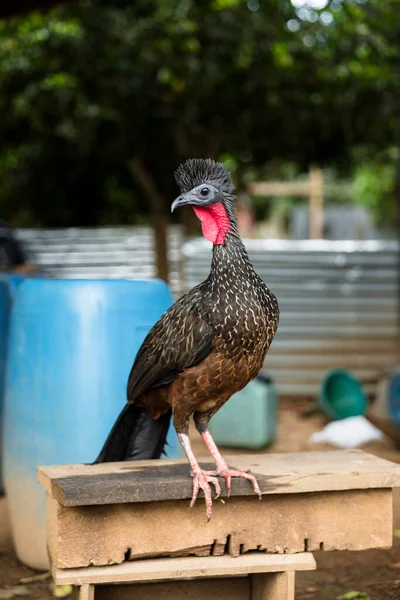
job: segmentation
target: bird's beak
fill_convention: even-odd
[[[184,194],[183,194],[176,198],[173,202],[171,206],[171,214],[177,208],[187,205],[195,205],[199,203],[198,198],[194,195],[189,192]]]

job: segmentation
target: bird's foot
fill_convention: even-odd
[[[231,491],[231,481],[232,477],[241,478],[246,479],[251,482],[255,493],[256,493],[261,501],[262,497],[262,494],[258,483],[256,477],[247,470],[232,469],[228,467],[229,466],[225,463],[217,465],[217,469],[215,472],[215,474],[225,478],[228,498],[230,497]]]
[[[211,520],[212,506],[212,490],[210,484],[214,485],[216,493],[215,499],[219,498],[221,491],[220,484],[217,477],[210,475],[212,474],[201,469],[192,470],[193,484],[193,490],[192,499],[190,504],[190,508],[194,507],[199,492],[199,488],[203,490],[205,498],[207,522]]]
[[[219,451],[208,429],[205,429],[201,434],[204,441],[217,467],[216,471],[212,471],[206,472],[207,475],[212,476],[220,476],[225,478],[228,495],[229,498],[231,491],[231,481],[232,477],[244,478],[251,482],[255,493],[256,493],[261,501],[262,495],[256,477],[248,471],[229,468]]]

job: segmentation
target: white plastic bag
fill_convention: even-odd
[[[354,416],[331,422],[325,426],[322,430],[311,435],[310,440],[315,443],[328,443],[341,448],[347,449],[356,448],[376,440],[382,439],[383,433],[373,425],[363,416]]]

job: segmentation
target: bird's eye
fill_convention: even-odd
[[[201,195],[205,197],[206,196],[208,196],[210,190],[209,189],[205,187],[206,188],[202,188],[200,194],[201,192]]]

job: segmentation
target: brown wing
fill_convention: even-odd
[[[148,389],[167,384],[173,381],[182,371],[199,363],[210,353],[213,347],[212,340],[212,330],[210,326],[202,316],[199,302],[201,295],[201,290],[200,286],[176,302],[160,319],[151,330],[145,339],[136,357],[129,376],[127,393],[128,401],[132,402]]]

